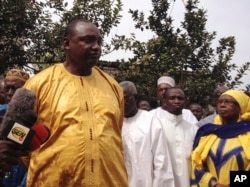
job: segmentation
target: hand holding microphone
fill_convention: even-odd
[[[24,150],[28,150],[29,149],[29,145],[32,140],[33,136],[35,135],[35,131],[32,128],[33,124],[36,122],[37,118],[37,117],[33,110],[26,110],[28,111],[24,111],[22,115],[17,118],[8,120],[8,122],[7,126],[3,129],[2,136],[5,139],[10,140],[18,144],[20,149]]]
[[[20,149],[33,151],[36,147],[37,148],[49,138],[50,134],[49,129],[42,125],[34,125],[37,120],[37,116],[34,111],[34,109],[36,98],[35,93],[31,91],[24,88],[17,89],[10,102],[2,123],[0,133],[1,137],[6,138],[4,139],[10,140],[20,145]]]
[[[37,116],[34,111],[35,102],[36,100],[35,93],[31,91],[24,88],[20,88],[16,90],[16,91],[8,105],[8,108],[3,118],[2,123],[0,127],[0,168],[4,171],[8,171],[11,167],[13,165],[19,162],[19,157],[23,156],[28,154],[28,152],[33,151],[38,148],[49,138],[50,132],[48,128],[43,125],[39,124],[35,124],[37,120]]]

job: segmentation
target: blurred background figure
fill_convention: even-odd
[[[26,72],[20,69],[10,69],[6,74],[4,81],[4,89],[6,96],[6,100],[8,104],[17,89],[22,87],[29,78],[29,74]]]
[[[3,92],[0,93],[2,93],[5,100],[4,99],[4,104],[1,105],[0,116],[0,122],[2,122],[2,119],[7,109],[7,105],[11,99],[17,89],[22,87],[29,78],[29,74],[26,72],[20,69],[10,69],[6,74],[2,84],[3,84]]]
[[[211,96],[211,104],[213,108],[214,112],[206,117],[200,120],[196,125],[199,127],[200,127],[208,123],[213,123],[213,121],[215,117],[217,114],[217,110],[216,108],[217,102],[221,94],[228,90],[229,88],[224,85],[218,85],[218,87],[214,89],[214,90]]]
[[[189,109],[197,119],[199,121],[202,119],[203,115],[203,109],[201,105],[197,103],[191,103],[188,107]]]
[[[4,77],[2,76],[0,76],[0,107],[3,103],[4,105],[6,101],[5,97],[4,86]]]
[[[138,105],[137,105],[139,109],[150,111],[151,110],[151,106],[149,101],[145,99],[141,99],[138,101]]]

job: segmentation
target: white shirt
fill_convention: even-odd
[[[200,120],[196,125],[199,127],[200,127],[208,123],[213,123],[213,121],[216,116],[216,112],[214,112],[214,113]]]
[[[196,125],[198,121],[197,119],[189,109],[183,109],[182,112],[183,119],[194,125]],[[155,114],[157,112],[159,117],[164,117],[166,110],[162,109],[161,107],[157,107],[157,108],[150,111],[151,113]]]
[[[147,111],[139,109],[136,115],[130,118],[125,118],[123,124],[122,131],[122,135],[124,148],[125,162],[127,170],[129,183],[129,187],[174,187],[173,173],[170,158],[166,141],[162,128],[162,126],[159,120]]]
[[[164,110],[164,113],[162,113],[162,110],[149,111],[154,114],[161,120],[164,132],[167,138],[171,161],[174,173],[175,187],[190,187],[191,165],[191,161],[190,157],[192,149],[193,143],[198,127],[195,125],[193,125],[183,119],[182,115],[174,115]]]

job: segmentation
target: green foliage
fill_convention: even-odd
[[[239,86],[241,84],[240,80],[245,73],[249,68],[250,63],[246,63],[241,67],[238,68],[235,64],[231,63],[231,60],[235,51],[235,38],[231,36],[219,39],[219,46],[214,49],[211,45],[216,36],[216,32],[209,33],[206,29],[207,18],[205,9],[198,8],[199,0],[189,0],[187,3],[185,16],[180,28],[174,29],[171,16],[169,18],[169,3],[165,0],[152,0],[152,9],[148,18],[146,19],[143,14],[136,10],[130,10],[130,14],[135,22],[135,27],[142,30],[149,29],[156,35],[146,43],[142,43],[138,41],[134,41],[130,46],[135,56],[127,62],[127,69],[116,77],[119,81],[125,79],[134,81],[137,86],[140,94],[149,97],[153,100],[156,100],[156,82],[159,77],[163,75],[168,75],[173,77],[176,81],[177,85],[184,89],[187,97],[187,103],[196,102],[206,107],[209,101],[207,98],[218,84],[225,84],[231,88]],[[236,70],[238,74],[233,80],[231,74],[232,70]]]
[[[53,26],[50,13],[44,10],[46,7],[44,3],[40,2],[31,1],[23,0],[1,0],[0,6],[1,6],[0,20],[1,28],[0,36],[1,40],[0,53],[0,61],[1,67],[0,71],[1,75],[6,69],[16,66],[25,67],[29,67],[31,63],[40,62],[43,57],[49,52],[53,51],[53,44],[48,42],[51,37],[50,33]]]
[[[218,84],[225,84],[230,87],[236,87],[242,84],[241,79],[250,66],[250,62],[243,64],[242,67],[238,67],[234,64],[230,63],[235,51],[235,38],[231,36],[220,38],[218,47],[214,48],[211,45],[216,36],[216,32],[208,32],[206,29],[207,18],[205,10],[198,7],[200,1],[196,0],[188,0],[183,21],[180,28],[174,28],[173,24],[173,20],[169,13],[170,5],[168,0],[151,0],[152,4],[152,9],[147,19],[142,11],[129,9],[136,28],[142,31],[149,30],[155,35],[151,39],[146,42],[139,42],[134,34],[129,37],[116,35],[111,37],[111,41],[103,44],[103,55],[108,54],[118,49],[131,50],[135,56],[126,62],[117,58],[116,64],[120,72],[115,74],[115,78],[119,81],[127,79],[133,81],[137,85],[139,93],[156,102],[156,82],[159,77],[163,75],[168,75],[173,77],[178,85],[184,89],[187,96],[188,102],[196,102],[206,106],[208,102],[206,98]],[[122,5],[121,0],[74,0],[73,6],[69,7],[67,2],[63,0],[45,0],[41,1],[13,0],[0,0],[0,22],[1,26],[0,39],[0,74],[10,67],[17,66],[29,68],[35,73],[48,66],[55,63],[64,61],[64,51],[61,46],[63,39],[63,35],[66,25],[72,20],[76,18],[85,18],[95,23],[100,29],[104,37],[108,37],[111,29],[119,24],[121,17],[120,13],[122,9]],[[237,72],[234,78],[230,75],[233,70]],[[245,88],[250,91],[250,84]]]
[[[63,61],[65,56],[64,51],[62,48],[63,35],[66,25],[75,18],[85,18],[97,24],[101,29],[103,36],[107,36],[112,28],[118,24],[121,17],[120,13],[122,6],[121,0],[97,0],[93,1],[85,0],[75,0],[73,6],[69,8],[68,3],[62,0],[45,0],[41,1],[13,0],[0,0],[0,9],[1,7],[0,18],[1,29],[0,36],[0,74],[4,73],[8,68],[16,66],[25,67],[29,69],[35,73],[48,66],[48,65]],[[104,51],[108,53],[118,48],[121,45],[117,45],[114,47],[110,47],[118,41],[114,38],[110,44],[104,43]]]

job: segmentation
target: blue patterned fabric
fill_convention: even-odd
[[[4,177],[0,177],[0,187],[17,187],[21,186],[21,184],[24,180],[25,182],[26,173],[26,169],[23,165],[19,164],[21,165],[15,165],[9,175],[7,175]],[[25,187],[25,185],[22,185],[22,187]]]
[[[242,121],[234,124],[222,125],[217,125],[210,123],[203,126],[198,129],[193,146],[193,150],[197,146],[201,137],[204,136],[211,134],[214,134],[221,138],[228,139],[226,138],[231,138],[248,131],[250,131],[250,121]]]

